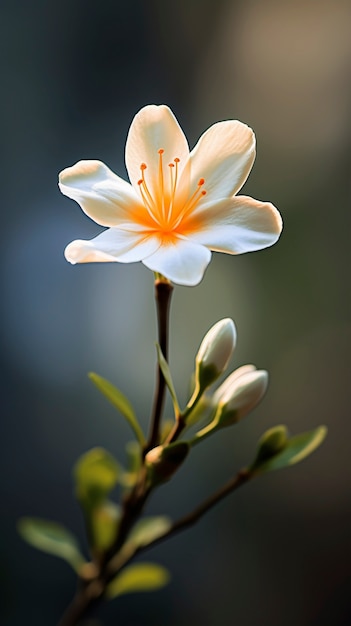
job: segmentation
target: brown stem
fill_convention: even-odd
[[[177,533],[193,525],[213,507],[228,495],[250,480],[254,475],[245,469],[240,471],[237,475],[211,496],[196,508],[189,514],[181,518],[177,521],[162,535],[158,537],[145,546],[136,547],[133,551],[129,551],[124,554],[122,553],[111,560],[108,566],[108,574],[110,579],[137,555],[144,551],[149,549],[171,537]]]
[[[166,442],[164,443],[168,444],[172,443],[177,440],[180,435],[184,429],[186,425],[186,423],[182,416],[179,416],[178,420],[177,420],[168,436]]]
[[[102,601],[108,584],[117,572],[109,567],[112,559],[117,558],[130,530],[140,515],[143,507],[151,491],[148,485],[145,466],[142,470],[137,484],[124,502],[124,510],[115,541],[99,562],[99,571],[90,580],[79,579],[79,584],[76,594],[61,620],[58,626],[75,626],[95,608]],[[168,333],[170,304],[173,287],[170,282],[165,279],[156,279],[155,284],[155,296],[157,308],[158,330],[158,339],[161,350],[166,360],[168,353]],[[158,366],[154,403],[153,406],[149,439],[144,451],[144,455],[160,442],[160,424],[165,394],[165,381],[161,370]]]
[[[100,604],[103,599],[103,595],[101,587],[98,583],[94,581],[89,584],[84,583],[80,585],[73,600],[67,608],[58,625],[59,626],[77,626],[83,618],[88,617],[96,607]]]
[[[219,490],[202,503],[189,514],[180,519],[173,524],[165,534],[149,543],[147,546],[138,548],[133,556],[145,549],[152,547],[179,532],[194,524],[213,507],[228,495],[252,478],[252,474],[247,470],[241,470],[236,476],[227,483]]]
[[[242,470],[232,479],[218,491],[187,515],[175,522],[166,533],[152,541],[148,545],[118,553],[106,564],[99,577],[89,581],[81,581],[81,585],[75,597],[63,617],[58,626],[77,626],[81,619],[88,616],[100,603],[103,600],[107,585],[125,565],[131,561],[137,554],[158,544],[194,524],[212,508],[229,494],[247,482],[253,476],[248,470]]]
[[[75,626],[80,623],[80,620],[89,615],[102,601],[108,584],[116,573],[109,572],[109,563],[112,558],[118,554],[126,539],[131,528],[140,515],[143,507],[150,493],[150,489],[145,481],[146,475],[142,474],[141,479],[125,502],[124,505],[124,510],[116,540],[109,550],[104,554],[100,561],[98,570],[91,576],[86,579],[80,577],[80,583],[76,594],[71,603],[68,607],[58,626]]]
[[[158,340],[160,347],[165,359],[168,360],[168,341],[169,319],[169,313],[171,297],[173,290],[172,284],[164,279],[164,280],[157,279],[155,282],[155,297],[157,309],[158,329]],[[159,365],[157,371],[157,381],[151,420],[151,426],[149,439],[144,451],[145,454],[154,447],[158,445],[160,441],[160,424],[166,389],[165,380]]]

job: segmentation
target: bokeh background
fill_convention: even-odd
[[[16,535],[15,521],[24,514],[60,520],[83,538],[83,523],[72,493],[71,469],[77,457],[92,446],[102,445],[122,460],[130,433],[127,426],[87,380],[86,372],[93,369],[119,386],[133,401],[144,427],[147,423],[153,388],[155,323],[152,273],[140,264],[71,266],[63,259],[63,247],[74,238],[93,238],[101,229],[85,217],[77,205],[60,194],[56,185],[58,171],[82,158],[99,158],[124,177],[124,142],[133,115],[146,103],[166,103],[174,110],[192,145],[210,123],[235,117],[255,128],[259,153],[244,193],[274,203],[282,212],[286,228],[279,243],[269,250],[237,257],[215,255],[202,283],[196,288],[175,288],[172,312],[171,363],[180,397],[184,401],[195,352],[206,330],[217,320],[230,315],[236,322],[239,342],[231,366],[252,362],[270,372],[270,389],[264,401],[244,422],[198,447],[170,487],[159,489],[148,510],[180,516],[217,488],[253,456],[257,438],[272,425],[285,422],[293,434],[327,423],[330,435],[320,451],[297,467],[259,479],[221,504],[192,529],[146,555],[170,568],[173,582],[162,592],[122,598],[106,607],[99,615],[104,626],[344,626],[351,623],[350,594],[350,338],[350,217],[351,3],[347,0],[176,0],[102,0],[98,3],[81,0],[2,0],[0,9],[1,121],[1,291],[2,299],[1,542],[1,622],[9,626],[55,624],[73,594],[75,578],[64,562],[31,549]]]

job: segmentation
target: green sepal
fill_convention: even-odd
[[[135,524],[128,538],[127,544],[130,543],[137,547],[144,547],[165,534],[170,529],[172,525],[171,519],[166,516],[150,516],[142,519]]]
[[[295,464],[301,461],[308,456],[321,445],[327,434],[327,427],[321,426],[311,431],[300,434],[290,438],[287,437],[287,430],[285,426],[278,426],[271,429],[264,434],[260,441],[257,456],[252,466],[247,470],[252,474],[260,474],[290,466]]]
[[[94,372],[90,372],[88,376],[99,390],[118,410],[125,418],[132,429],[142,448],[145,444],[146,440],[133,408],[131,404],[124,394],[111,383]]]
[[[76,463],[73,470],[76,487],[76,495],[82,506],[87,509],[91,509],[101,505],[108,495],[117,484],[119,469],[118,464],[112,455],[102,448],[97,447],[90,450],[81,456]]]
[[[156,346],[158,362],[160,368],[164,377],[167,386],[171,395],[175,412],[177,416],[180,411],[177,397],[172,378],[169,366],[162,352],[160,345],[157,342]]]
[[[197,364],[195,373],[196,387],[198,387],[201,394],[218,379],[222,372],[218,370],[216,366],[212,364],[205,365],[201,362]]]
[[[169,583],[170,575],[167,569],[157,564],[145,562],[131,565],[122,570],[111,582],[108,586],[106,592],[106,597],[110,599],[125,594],[129,593],[153,591],[160,589]]]
[[[59,523],[38,518],[25,517],[20,519],[17,525],[18,532],[24,540],[32,546],[42,551],[59,557],[67,561],[78,574],[85,560],[80,551],[77,540],[72,533]]]
[[[99,552],[103,552],[109,549],[115,540],[121,515],[121,508],[116,504],[111,501],[107,500],[92,510],[91,513],[90,525],[93,536],[93,548]]]
[[[190,428],[190,427],[200,423],[203,420],[209,420],[214,411],[214,409],[210,397],[204,394],[196,404],[193,409],[190,409],[186,416],[186,426]]]

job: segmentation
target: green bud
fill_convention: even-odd
[[[306,458],[319,447],[326,437],[327,429],[325,426],[320,426],[313,430],[299,434],[290,438],[287,437],[287,430],[285,426],[280,425],[270,429],[260,438],[258,452],[253,465],[247,469],[252,475],[256,475],[294,465]]]
[[[280,425],[270,429],[265,432],[259,441],[257,456],[253,466],[260,465],[280,452],[285,448],[288,442],[288,434],[286,426]]]
[[[187,442],[179,441],[166,446],[158,446],[149,451],[145,457],[145,461],[149,476],[152,484],[157,484],[168,481],[182,464],[187,456],[190,448],[189,444]]]

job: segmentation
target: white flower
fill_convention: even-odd
[[[97,223],[109,228],[90,241],[76,240],[69,244],[65,251],[66,259],[72,263],[97,262],[131,262],[142,261],[147,267],[174,282],[184,285],[194,285],[199,283],[211,258],[211,250],[232,254],[238,254],[264,248],[276,243],[282,228],[281,216],[272,204],[258,201],[246,196],[236,196],[248,177],[255,157],[255,137],[253,131],[242,122],[229,120],[214,124],[202,135],[194,149],[190,153],[186,138],[169,107],[150,105],[140,110],[131,124],[125,150],[126,165],[131,183],[124,181],[98,160],[81,161],[61,172],[58,185],[62,193],[77,201],[85,213]]]

